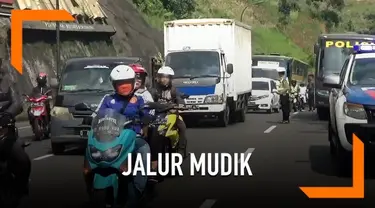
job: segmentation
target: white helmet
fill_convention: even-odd
[[[130,66],[124,65],[119,65],[115,67],[114,67],[110,74],[110,78],[114,87],[117,92],[119,90],[117,89],[116,88],[116,82],[123,81],[129,81],[133,86],[133,90],[135,89],[136,85],[135,86],[136,78],[135,80],[136,75],[134,71]]]
[[[278,73],[283,73],[284,72],[285,74],[286,70],[285,67],[278,67],[277,70]]]
[[[157,74],[162,75],[162,74],[165,75],[174,76],[174,71],[171,67],[167,66],[164,66],[160,68],[157,72]]]

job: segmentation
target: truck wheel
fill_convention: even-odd
[[[55,155],[59,155],[63,154],[65,150],[65,146],[63,144],[55,143],[51,143],[52,153]]]
[[[238,122],[245,122],[246,118],[247,106],[245,105],[238,113]]]
[[[219,118],[218,117],[218,122],[219,126],[223,127],[227,127],[230,119],[230,109],[228,104],[227,104],[223,112],[221,112]]]
[[[317,112],[319,120],[327,120],[329,116],[329,111],[327,109],[323,108],[317,108]]]

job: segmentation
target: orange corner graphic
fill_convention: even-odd
[[[353,133],[353,149],[352,153],[353,157],[353,177],[352,179],[353,183],[351,187],[299,187],[309,198],[364,198],[364,145],[362,141]]]
[[[74,21],[74,17],[68,12],[64,10],[12,10],[11,15],[11,64],[21,75],[23,71],[22,66],[22,51],[23,45],[22,47],[23,39],[23,21]]]

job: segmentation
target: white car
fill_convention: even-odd
[[[252,94],[249,101],[248,102],[248,109],[251,110],[265,110],[269,113],[272,113],[273,111],[278,112],[280,107],[279,105],[279,101],[280,97],[277,93],[276,84],[275,80],[274,80],[267,78],[253,78],[252,81]]]
[[[338,171],[348,171],[351,163],[352,139],[353,132],[365,143],[365,147],[374,147],[375,141],[375,45],[362,45],[354,47],[355,52],[348,57],[343,66],[340,75],[329,75],[324,78],[324,86],[333,88],[330,93],[329,98],[330,114],[328,128],[329,129],[328,136],[331,154],[336,161]]]

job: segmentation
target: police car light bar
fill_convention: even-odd
[[[361,45],[355,45],[353,48],[355,53],[375,53],[375,44],[365,44]]]

